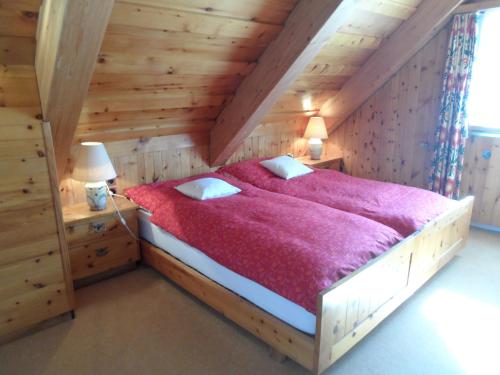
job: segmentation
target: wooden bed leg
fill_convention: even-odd
[[[269,347],[269,351],[270,357],[274,360],[279,363],[283,363],[289,358],[274,348],[270,346]]]

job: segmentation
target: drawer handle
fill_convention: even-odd
[[[94,233],[98,233],[105,232],[106,230],[106,224],[104,223],[90,223],[90,227],[92,232]]]
[[[109,252],[108,248],[107,247],[103,247],[95,250],[96,256],[98,257],[102,257],[108,254]]]

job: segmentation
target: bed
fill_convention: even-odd
[[[443,212],[452,208],[457,203],[440,195],[426,190],[390,183],[353,177],[334,170],[313,168],[315,172],[288,180],[276,176],[260,164],[261,159],[254,159],[231,164],[221,168],[217,172],[251,184],[262,189],[292,196],[318,203],[366,217],[391,227],[406,237],[418,230],[426,223]]]
[[[187,248],[178,247],[179,242],[165,241],[165,233],[161,236],[161,229],[150,226],[147,222],[157,224],[173,215],[163,214],[160,219],[152,220],[146,212],[141,214],[141,225],[145,228],[142,242],[143,260],[179,285],[267,343],[281,353],[289,357],[315,373],[321,373],[366,335],[456,254],[464,244],[467,238],[473,199],[466,198],[426,224],[421,230],[402,240],[396,231],[374,221],[317,204],[280,194],[264,191],[237,181],[230,181],[251,194],[239,198],[272,200],[276,204],[291,205],[293,209],[283,214],[293,216],[292,210],[321,212],[326,220],[331,214],[333,223],[347,217],[358,230],[358,235],[366,231],[369,238],[373,231],[383,233],[383,250],[372,253],[369,260],[364,258],[364,265],[355,267],[337,280],[332,279],[325,285],[316,284],[315,307],[311,310],[310,299],[305,305],[292,296],[285,296],[289,302],[305,306],[309,316],[301,320],[296,316],[288,320],[249,295],[228,285],[205,270],[195,269],[195,265],[182,257]],[[334,224],[325,224],[312,221],[327,231],[336,230]],[[247,245],[252,250],[252,241],[245,240],[239,245],[244,249]],[[157,196],[148,209],[159,207],[160,203]],[[139,200],[144,191],[138,190],[132,199]],[[184,212],[185,207],[176,205],[174,213]],[[183,233],[176,232],[175,239],[182,241]],[[268,298],[271,306],[279,306],[276,301]],[[326,235],[318,243],[323,243],[331,239]],[[238,201],[234,207],[239,207],[241,212],[244,206]],[[353,247],[358,246],[354,239],[349,239]],[[291,232],[299,231],[292,224]],[[294,279],[290,278],[289,284],[294,286]],[[398,244],[387,249],[391,242]],[[252,211],[252,215],[259,217],[259,213]],[[272,216],[268,221],[279,220]],[[292,309],[293,305],[287,305],[286,309]]]

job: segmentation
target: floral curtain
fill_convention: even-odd
[[[433,157],[429,188],[434,191],[450,198],[458,199],[461,179],[463,169],[464,151],[467,134],[466,108],[477,36],[478,14],[461,14],[454,16],[448,48],[448,52],[443,79],[442,95],[440,109],[439,121],[435,132],[436,142]]]

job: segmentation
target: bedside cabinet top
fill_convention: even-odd
[[[106,209],[99,211],[91,211],[87,203],[86,202],[62,207],[63,216],[65,224],[70,223],[75,223],[81,221],[90,220],[115,214],[115,209],[112,203],[108,198]],[[124,212],[137,209],[138,205],[124,198],[119,197],[115,199],[116,204],[120,211]]]
[[[326,163],[335,162],[341,160],[342,160],[342,156],[333,156],[323,157],[319,160],[315,160],[311,159],[309,155],[306,156],[294,158],[298,161],[306,165],[311,166],[321,165]]]

